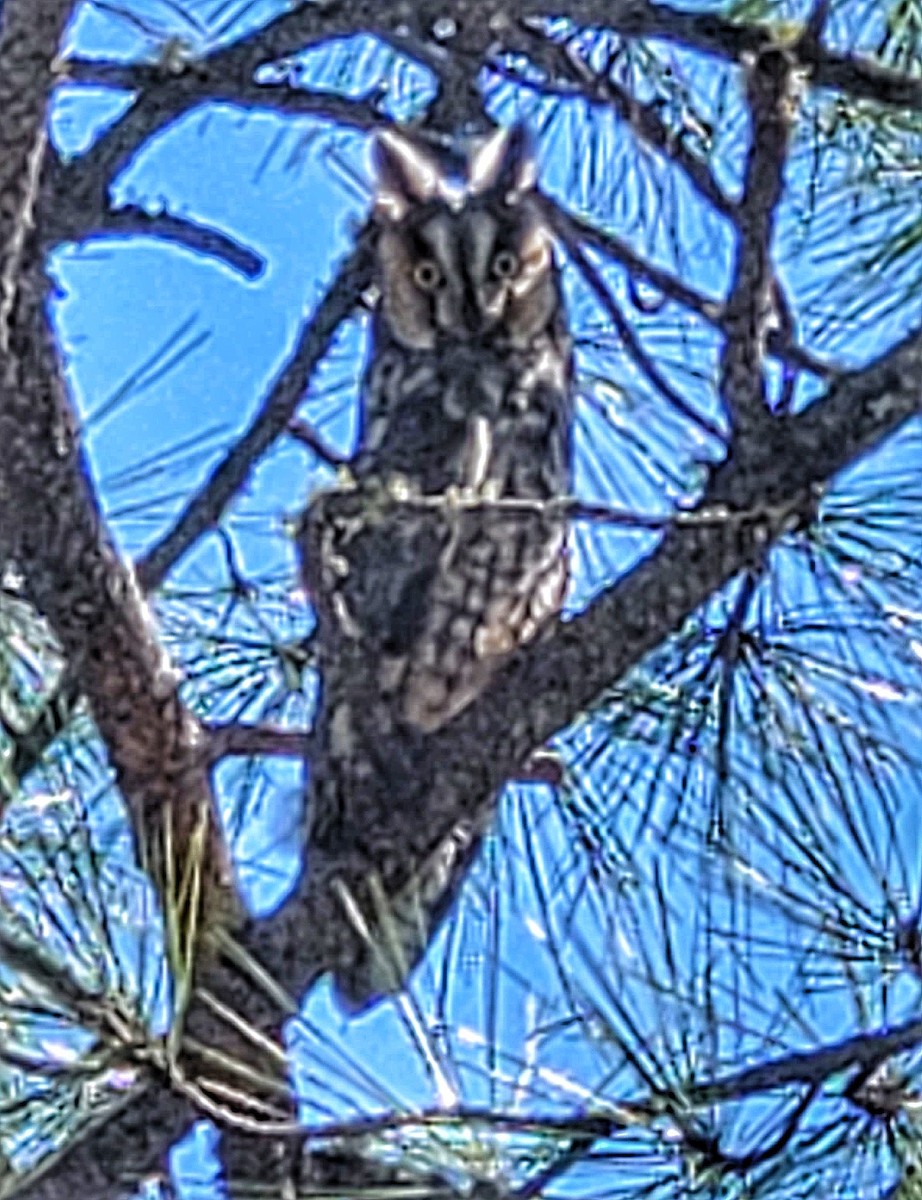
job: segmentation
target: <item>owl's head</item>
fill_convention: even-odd
[[[390,130],[378,136],[374,142],[375,194],[374,219],[378,232],[377,247],[382,316],[394,337],[409,349],[432,349],[443,340],[499,339],[523,348],[551,320],[558,307],[558,289],[551,231],[535,198],[536,167],[529,136],[522,125],[495,132],[468,156],[464,178],[455,182],[428,151],[413,137]]]

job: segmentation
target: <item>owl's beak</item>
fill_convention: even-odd
[[[461,301],[460,328],[463,332],[465,341],[483,334],[485,326],[483,315],[474,295],[466,288]]]

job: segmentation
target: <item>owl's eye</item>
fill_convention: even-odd
[[[519,265],[517,256],[511,250],[500,250],[494,257],[491,268],[493,276],[498,279],[508,279],[515,275]]]
[[[442,283],[442,273],[436,262],[430,259],[423,259],[416,264],[413,271],[413,279],[417,286],[424,291],[433,291]]]

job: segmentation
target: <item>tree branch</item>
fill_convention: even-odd
[[[777,34],[771,27],[733,22],[712,13],[697,13],[648,0],[631,0],[630,4],[612,6],[609,0],[567,0],[565,10],[570,19],[583,25],[604,27],[628,36],[655,38],[733,62],[741,62],[744,55],[756,55],[778,46]],[[853,97],[899,108],[922,109],[922,79],[885,68],[867,57],[826,50],[819,42],[816,30],[807,24],[800,39],[785,42],[785,48],[794,55],[797,65],[805,69],[812,85],[836,89]],[[551,18],[561,16],[561,4],[555,0],[519,0],[518,9],[523,16]]]
[[[147,139],[193,107],[211,98],[281,107],[288,111],[309,111],[365,129],[383,121],[372,105],[331,94],[307,93],[299,101],[298,90],[254,84],[253,75],[258,66],[297,52],[319,41],[367,29],[387,37],[401,22],[397,8],[387,15],[371,12],[369,0],[340,0],[336,3],[298,7],[230,46],[216,51],[176,74],[162,66],[108,67],[79,60],[74,64],[74,78],[108,78],[115,86],[141,85],[139,99],[85,154],[62,169],[56,185],[56,203],[73,212],[98,215],[105,211],[107,186]],[[605,0],[569,0],[568,11],[572,19],[605,27],[626,35],[657,37],[738,62],[744,53],[756,54],[775,44],[773,34],[768,28],[735,24],[709,14],[695,14],[640,0],[616,10]],[[812,83],[899,107],[922,107],[922,81],[884,69],[869,61],[824,51],[814,30],[808,27],[801,41],[788,48],[799,65],[810,69]],[[559,5],[548,5],[547,0],[519,0],[518,11],[527,16],[559,16]],[[666,134],[643,117],[642,127],[654,142]],[[512,27],[508,24],[504,36],[512,37]]]
[[[290,437],[306,447],[319,459],[334,469],[346,465],[349,461],[349,456],[340,452],[329,444],[310,423],[298,418],[293,418],[288,422],[287,431]]]
[[[266,107],[294,115],[310,115],[350,128],[366,130],[389,125],[392,121],[371,100],[344,96],[332,90],[314,90],[289,81],[258,82],[248,78],[229,79],[214,69],[212,58],[192,60],[178,76],[183,79],[182,93],[185,111],[207,102],[225,102]],[[143,94],[169,94],[176,74],[156,65],[108,63],[94,59],[74,58],[66,61],[65,76],[70,83],[88,84]]]
[[[714,1104],[784,1087],[794,1083],[819,1084],[849,1068],[874,1069],[892,1056],[917,1047],[922,1040],[922,1020],[914,1019],[899,1025],[859,1033],[835,1043],[813,1049],[799,1051],[691,1086],[685,1094],[688,1102],[694,1105]]]
[[[117,209],[108,209],[94,221],[89,214],[76,212],[71,206],[57,208],[50,214],[47,226],[49,239],[56,241],[82,241],[101,235],[123,235],[155,238],[219,260],[251,279],[257,278],[265,268],[265,259],[240,242],[219,230],[166,212],[152,213],[137,205],[127,205]]]
[[[284,97],[287,110],[296,90],[256,84],[253,78],[258,68],[299,52],[324,39],[347,35],[376,26],[371,0],[336,0],[332,3],[303,5],[278,17],[238,41],[191,62],[178,72],[165,65],[108,68],[98,63],[94,69],[97,74],[108,71],[111,80],[141,82],[142,88],[133,106],[113,123],[86,153],[55,171],[52,208],[96,219],[108,208],[108,187],[147,139],[207,99],[270,105]],[[305,92],[299,110],[354,121],[362,128],[383,120],[367,103],[324,93]],[[92,69],[78,60],[74,75],[89,75]]]
[[[137,563],[139,583],[144,591],[156,589],[176,563],[203,534],[216,526],[230,501],[244,484],[258,459],[287,427],[303,397],[305,387],[318,363],[326,352],[339,325],[353,310],[361,293],[370,281],[370,260],[365,240],[360,238],[357,247],[348,258],[302,333],[298,343],[246,431],[232,446],[206,482],[188,503],[174,525]]]
[[[550,197],[541,196],[548,219],[566,239],[589,246],[623,265],[633,278],[650,284],[670,299],[690,309],[714,327],[727,334],[726,308],[723,302],[709,297],[670,272],[651,263],[638,254],[625,240],[610,232],[599,228],[578,215],[564,209]],[[825,379],[831,379],[840,373],[830,363],[794,342],[783,321],[780,329],[771,325],[767,330],[767,348],[771,354],[795,370],[803,370]]]
[[[160,646],[154,622],[130,571],[121,563],[102,519],[61,382],[52,333],[45,323],[43,278],[37,265],[20,277],[20,293],[13,316],[10,356],[0,389],[0,440],[7,450],[0,471],[4,493],[3,516],[16,530],[17,554],[31,599],[52,626],[109,751],[141,845],[151,849],[168,818],[174,822],[174,835],[182,846],[193,841],[192,830],[212,806],[197,724],[177,698],[178,677]],[[212,822],[208,866],[213,886],[223,890],[229,882],[228,866],[219,827]]]
[[[250,725],[239,723],[214,723],[203,726],[209,739],[208,757],[210,762],[214,763],[225,757],[263,755],[303,759],[307,749],[307,735],[299,730],[270,725]]]
[[[640,102],[624,87],[610,77],[595,72],[579,55],[575,46],[556,42],[521,23],[504,32],[503,49],[522,53],[545,73],[547,84],[535,84],[513,72],[500,71],[522,87],[534,87],[543,93],[552,92],[555,79],[567,81],[565,87],[556,89],[556,94],[584,100],[591,105],[609,108],[632,129],[636,136],[682,170],[692,187],[720,214],[732,218],[736,207],[719,186],[705,160],[690,151],[677,131],[669,127],[663,120],[654,104]]]
[[[724,439],[724,432],[706,417],[696,411],[673,386],[658,366],[645,351],[639,339],[608,288],[603,278],[583,252],[578,243],[568,240],[564,225],[558,228],[568,252],[600,304],[611,320],[627,353],[641,372],[682,417],[696,425],[709,436],[722,443]]]
[[[54,78],[54,66],[58,46],[74,0],[38,0],[33,4],[12,0],[3,6],[0,30],[0,110],[4,115],[0,125],[0,355],[9,353],[10,321],[17,294],[27,235],[33,226],[37,196],[37,168],[44,155],[46,110]]]
[[[719,388],[735,436],[756,435],[769,418],[762,363],[772,314],[774,274],[770,255],[777,210],[782,195],[791,117],[791,58],[786,52],[773,50],[762,53],[747,71],[747,90],[751,115],[751,138],[744,174],[743,194],[739,205],[736,256],[733,280],[724,313],[725,344],[721,358]]]

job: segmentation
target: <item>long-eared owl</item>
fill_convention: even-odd
[[[319,846],[362,845],[372,865],[401,855],[393,819],[388,846],[378,835],[393,806],[426,804],[406,780],[420,777],[427,739],[474,700],[514,649],[539,634],[561,608],[567,581],[566,518],[560,502],[570,488],[572,398],[571,353],[552,235],[535,190],[536,172],[527,132],[520,125],[491,135],[467,157],[464,174],[454,178],[416,138],[393,130],[374,141],[375,193],[371,225],[375,255],[370,351],[362,389],[358,442],[348,486],[318,495],[307,510],[301,543],[304,577],[317,609],[322,685],[312,786],[312,842]],[[434,857],[412,920],[424,925],[443,909],[478,831],[454,830]],[[355,999],[389,989],[373,971],[358,969],[339,985]],[[421,929],[407,957],[417,958],[426,942]]]

